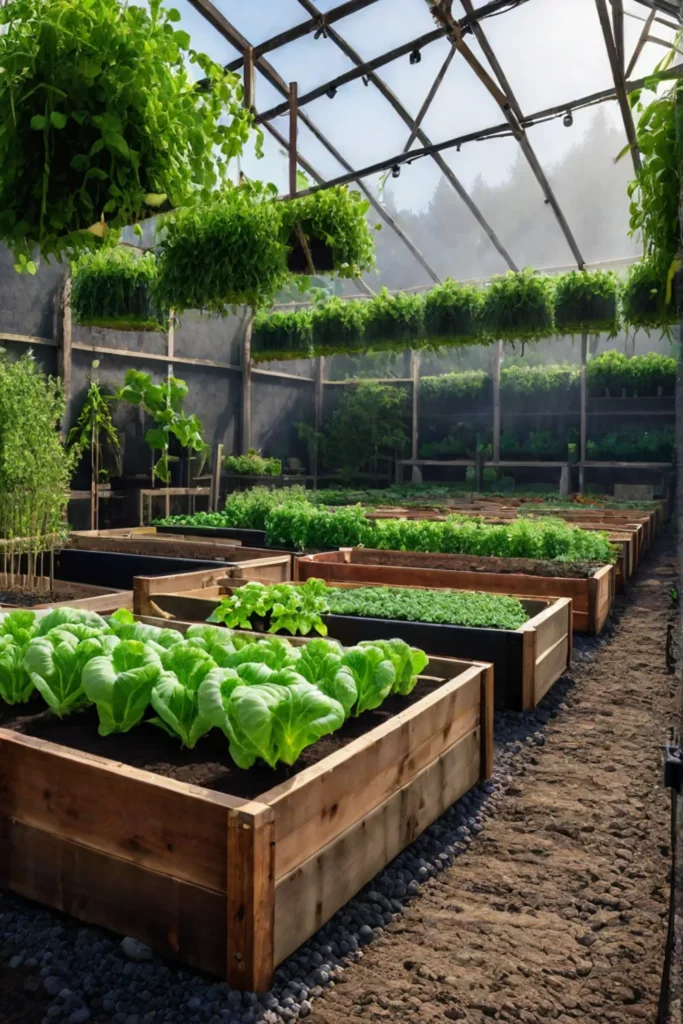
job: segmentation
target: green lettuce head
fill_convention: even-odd
[[[102,639],[114,641],[109,653],[95,657],[86,664],[82,673],[82,687],[89,701],[96,705],[100,724],[98,730],[101,736],[128,731],[140,722],[150,701],[152,688],[163,672],[159,655],[139,641],[129,640],[119,641],[118,636]]]

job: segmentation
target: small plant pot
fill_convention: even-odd
[[[306,238],[315,273],[330,273],[335,269],[332,249],[319,239],[315,238]],[[294,230],[289,237],[288,244],[291,250],[288,255],[288,268],[292,273],[305,275],[310,273],[309,261],[300,241],[298,232]]]

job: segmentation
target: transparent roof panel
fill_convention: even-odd
[[[311,19],[297,0],[260,0],[248,3],[243,0],[213,0],[215,6],[253,46],[303,22]]]
[[[311,35],[292,42],[268,54],[267,59],[287,83],[297,81],[300,96],[337,77],[353,69],[355,65],[329,38],[320,38],[315,41]]]
[[[366,60],[371,60],[380,53],[389,51],[436,29],[436,25],[424,0],[378,0],[374,4],[346,18],[334,23],[333,28]],[[328,5],[328,9],[338,5],[339,0]],[[322,4],[318,3],[318,8],[322,10]],[[408,62],[408,56],[401,59]]]

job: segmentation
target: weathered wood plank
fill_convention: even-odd
[[[257,802],[240,809],[229,812],[227,842],[228,882],[227,911],[227,957],[226,974],[228,983],[234,987],[251,991],[265,991],[271,987],[274,966],[273,953],[275,883],[274,878],[274,813],[272,809]]]
[[[399,790],[276,883],[274,956],[276,964],[281,962],[324,923],[379,871],[438,817],[477,782],[480,774],[480,729],[474,729],[449,748]]]

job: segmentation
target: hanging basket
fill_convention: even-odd
[[[484,334],[492,339],[511,342],[535,341],[550,337],[554,332],[553,309],[553,285],[551,279],[528,270],[516,273],[510,272],[504,276],[493,278],[483,294],[481,320]]]
[[[666,302],[666,280],[660,269],[653,260],[647,259],[633,265],[629,269],[622,296],[622,312],[625,325],[646,330],[657,329],[667,332],[670,327],[678,322],[679,315],[675,298],[677,281],[673,281],[671,301]]]
[[[391,296],[385,287],[377,297],[365,303],[365,338],[366,348],[371,351],[391,351],[402,352],[408,349],[415,349],[423,346],[423,300],[421,295],[409,295],[401,293]]]
[[[162,331],[168,329],[168,311],[159,308],[154,295],[157,273],[157,262],[153,254],[143,255],[133,249],[117,247],[94,253],[86,253],[72,264],[72,311],[75,321],[82,326],[106,328],[122,331]]]
[[[570,272],[559,277],[555,282],[555,329],[558,334],[571,336],[586,333],[595,334],[606,333],[612,336],[617,335],[620,325],[618,300],[620,287],[618,277],[614,272],[604,271],[591,272],[583,270]]]
[[[463,285],[449,278],[426,293],[424,297],[424,336],[426,345],[431,348],[454,347],[481,343],[486,340],[483,335],[481,323],[482,296],[480,291],[473,286]]]
[[[300,236],[300,230],[306,239],[316,273],[333,273],[342,278],[354,278],[374,267],[374,241],[366,217],[370,205],[358,192],[350,191],[344,186],[316,192],[301,198],[281,203],[283,239],[291,249],[287,264],[292,273],[310,275],[310,266]]]
[[[354,301],[346,302],[336,296],[327,302],[315,308],[312,315],[313,349],[315,355],[332,355],[336,353],[356,353],[365,351],[366,303]]]
[[[313,354],[312,347],[312,314],[309,309],[284,312],[260,313],[255,316],[252,328],[251,354],[253,362],[261,362],[310,358]]]

